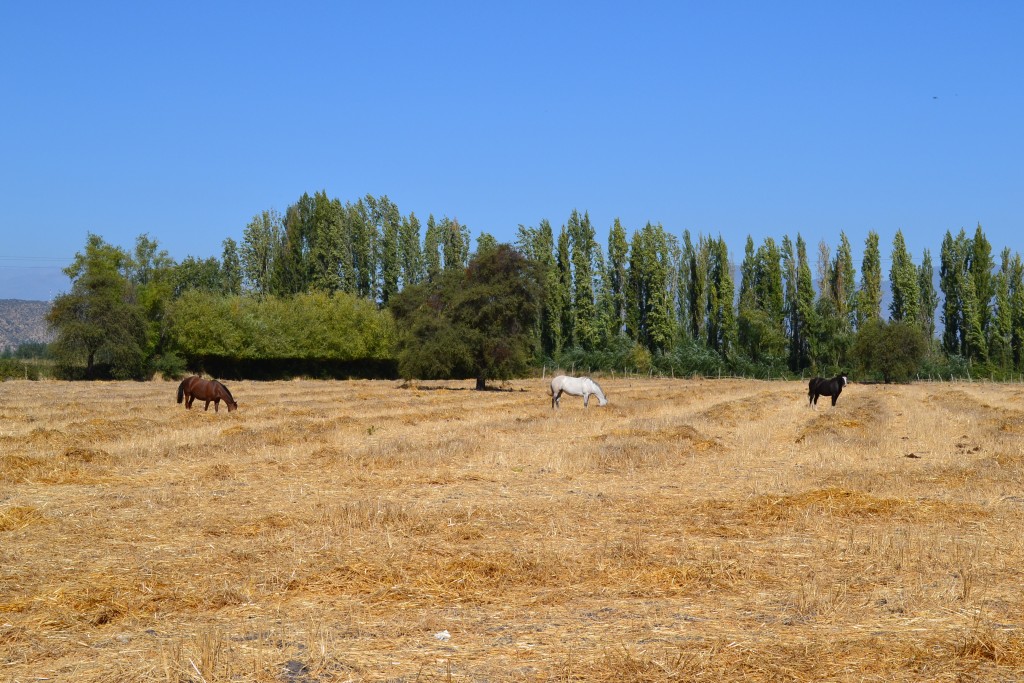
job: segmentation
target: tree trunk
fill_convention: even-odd
[[[486,378],[482,377],[476,377],[476,385],[475,390],[482,391],[486,389]]]

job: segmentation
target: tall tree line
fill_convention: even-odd
[[[888,273],[882,267],[883,246],[877,232],[868,232],[857,271],[849,238],[841,231],[835,249],[821,241],[815,251],[799,233],[755,241],[749,236],[736,263],[721,236],[671,232],[655,222],[630,228],[617,219],[608,228],[603,246],[588,213],[574,210],[560,226],[542,219],[536,227],[519,225],[514,247],[536,266],[540,294],[534,328],[539,358],[560,359],[568,353],[582,354],[612,366],[626,353],[667,363],[681,354],[711,360],[720,367],[805,373],[850,368],[856,335],[872,323],[889,321],[914,327],[942,357],[1001,371],[1024,370],[1024,272],[1019,255],[1004,248],[997,261],[980,225],[971,235],[945,233],[939,253],[937,292],[931,252],[925,249],[916,263],[900,230],[892,237]],[[465,270],[473,254],[469,228],[453,218],[429,216],[423,224],[415,214],[404,215],[386,195],[343,202],[322,191],[303,195],[283,212],[261,211],[246,224],[240,242],[225,238],[220,259],[188,257],[176,264],[149,235],[140,236],[132,253],[110,246],[91,235],[85,254],[67,272],[77,283],[89,258],[106,264],[73,293],[101,281],[138,310],[142,321],[137,343],[141,354],[159,355],[174,350],[164,322],[171,303],[193,289],[215,295],[286,299],[311,293],[351,295],[387,310],[392,299],[407,287],[432,282],[446,273]],[[481,233],[476,252],[498,248],[495,238]],[[890,299],[883,311],[883,283],[887,281]],[[110,273],[119,273],[125,285],[119,289]]]

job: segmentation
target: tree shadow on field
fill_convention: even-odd
[[[420,391],[443,391],[462,392],[505,393],[526,392],[530,390],[524,388],[505,387],[495,386],[485,386],[482,390],[475,387],[460,387],[438,386],[423,385],[408,381],[404,381],[395,388],[409,390],[414,389]]]

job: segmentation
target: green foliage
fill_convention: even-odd
[[[934,271],[930,251],[926,248],[923,253],[921,265],[918,270],[918,290],[920,295],[919,312],[920,319],[919,326],[927,339],[933,339],[935,332],[935,314],[938,304],[938,296],[935,290],[933,281]]]
[[[132,261],[126,252],[105,242],[98,236],[89,234],[84,253],[78,253],[73,263],[63,271],[73,280],[71,292],[56,297],[46,320],[57,333],[52,349],[59,368],[66,377],[141,379],[146,375],[146,328],[142,308],[135,302],[133,288],[127,277]]]
[[[890,282],[892,297],[890,305],[890,320],[897,322],[905,321],[916,325],[920,319],[921,294],[918,271],[911,258],[906,246],[902,231],[897,230],[893,243],[890,273]]]
[[[542,220],[538,228],[519,226],[516,247],[520,252],[535,264],[542,292],[540,313],[537,323],[537,332],[540,344],[539,353],[541,357],[551,357],[561,349],[561,315],[564,298],[561,293],[559,272],[554,253],[554,240],[551,224],[546,220]]]
[[[507,244],[477,255],[463,272],[448,268],[432,282],[407,288],[393,300],[392,309],[398,324],[398,370],[404,377],[427,379],[458,377],[475,377],[479,388],[484,388],[486,381],[508,379],[526,372],[535,358],[537,344],[536,323],[540,310],[541,289],[536,266]]]
[[[738,316],[738,334],[741,348],[745,354],[755,362],[782,366],[786,361],[788,341],[785,329],[785,302],[781,262],[782,254],[772,237],[766,238],[763,244],[754,253],[752,240],[748,237],[744,261],[741,269],[744,279],[741,288]]]
[[[464,287],[470,255],[470,231],[454,219],[429,217],[422,246],[418,219],[404,216],[386,196],[367,196],[345,204],[322,191],[303,195],[281,215],[268,210],[250,220],[240,244],[225,238],[221,259],[188,256],[178,264],[147,235],[140,235],[130,253],[93,236],[67,272],[76,286],[53,307],[57,363],[67,376],[141,377],[155,370],[172,377],[187,364],[218,362],[220,367],[259,368],[263,362],[290,361],[276,366],[325,377],[347,372],[351,363],[377,362],[373,375],[394,376],[396,331],[380,319],[378,307],[389,308],[402,291],[433,282],[433,300],[446,317],[417,321],[434,356],[419,354],[420,376],[509,374],[482,361],[480,340],[451,327],[471,306],[443,293]],[[819,244],[817,291],[802,238],[783,238],[781,250],[770,236],[757,249],[749,236],[736,282],[725,241],[683,231],[681,239],[650,223],[628,240],[618,219],[608,232],[607,253],[598,243],[587,212],[573,211],[557,238],[546,220],[537,229],[520,227],[516,245],[530,263],[539,288],[530,330],[533,363],[548,358],[603,369],[641,368],[664,373],[727,372],[769,377],[809,370],[822,374],[849,367],[855,330],[882,319],[879,237],[872,231],[865,242],[860,288],[856,288],[851,247],[843,232],[833,258],[826,243]],[[1024,370],[1024,272],[1019,255],[1003,250],[999,272],[994,272],[991,248],[979,225],[972,237],[946,234],[941,251],[943,350],[949,359],[962,358],[968,370],[995,377]],[[892,320],[916,325],[929,341],[935,333],[936,294],[930,253],[925,249],[919,268],[913,264],[900,231],[896,233],[891,256]],[[478,234],[477,260],[501,249],[493,235]],[[923,362],[945,367],[930,354]],[[475,304],[483,312],[490,300],[484,298]],[[496,357],[506,352],[493,347],[487,354]],[[370,351],[373,336],[385,341]]]
[[[393,357],[395,332],[390,314],[386,311],[379,311],[373,303],[344,293],[313,292],[286,299],[278,297],[227,297],[200,290],[192,290],[182,295],[169,309],[170,334],[177,352],[191,361],[209,357],[245,360],[298,359],[343,361],[378,360]]]
[[[662,226],[648,223],[643,230],[634,234],[629,255],[629,267],[625,294],[626,328],[630,337],[653,352],[664,352],[672,346],[677,326],[674,315],[675,306],[670,294],[673,284],[671,275],[673,267],[671,256],[672,243]]]
[[[880,320],[882,292],[881,287],[881,266],[878,234],[870,230],[866,239],[861,272],[862,274],[861,287],[857,296],[857,323],[858,329],[872,320]]]
[[[901,322],[887,322],[879,320],[871,320],[858,331],[851,355],[857,364],[860,376],[865,377],[871,376],[880,377],[885,383],[910,381],[919,373],[928,344],[917,325]]]
[[[25,379],[33,381],[39,380],[48,371],[48,366],[39,362],[34,362],[24,359],[16,359],[8,357],[0,357],[0,381],[12,379]]]

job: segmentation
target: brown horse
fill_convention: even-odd
[[[180,383],[177,392],[177,403],[181,404],[184,398],[186,409],[190,409],[195,398],[206,402],[203,410],[207,410],[211,400],[215,406],[215,412],[219,412],[219,402],[224,399],[228,412],[237,409],[237,404],[228,389],[217,380],[206,380],[197,376],[189,376]]]

